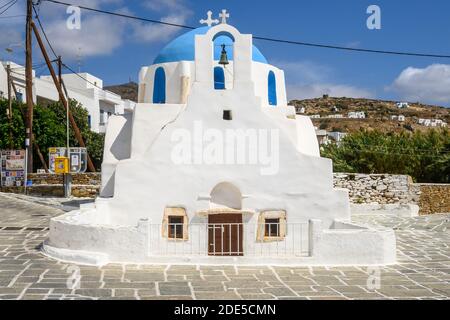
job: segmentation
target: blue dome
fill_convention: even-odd
[[[201,27],[188,32],[178,37],[163,48],[153,62],[153,64],[157,64],[164,63],[182,61],[195,61],[195,35],[201,35],[206,34],[210,27]],[[262,54],[257,47],[253,46],[252,54],[254,62],[268,63],[267,59]],[[229,46],[233,42],[228,36],[220,36],[215,39],[215,45],[225,44]],[[214,50],[215,60],[219,60],[220,56],[220,50]],[[231,57],[230,49],[226,49],[229,53],[229,57]],[[233,60],[232,57],[228,60]]]

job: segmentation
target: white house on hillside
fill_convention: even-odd
[[[395,121],[404,122],[406,119],[404,115],[392,115],[391,118],[391,120]]]
[[[104,89],[102,80],[88,73],[71,74],[62,74],[63,80],[67,89],[69,98],[75,99],[85,107],[89,114],[89,122],[91,130],[95,132],[105,132],[107,122],[110,116],[116,114],[122,114],[130,112],[134,109],[135,103],[129,100],[123,100],[119,95]],[[11,74],[12,80],[18,92],[18,98],[24,102],[26,101],[25,83],[25,67],[11,62],[2,62],[0,65],[0,89],[5,97],[7,93],[7,77],[6,68],[9,63],[12,71]],[[33,70],[33,100],[36,104],[38,98],[44,98],[53,101],[59,101],[59,96],[51,76],[46,76],[36,77]]]
[[[428,127],[447,127],[447,123],[444,121],[440,119],[429,119],[419,118],[417,121],[418,124]]]
[[[365,113],[362,111],[352,111],[354,112],[349,112],[348,114],[348,118],[359,119],[365,119],[366,117]]]
[[[409,103],[405,102],[400,102],[396,103],[397,108],[402,109],[408,108],[410,107]]]
[[[328,115],[327,118],[340,119],[344,118],[345,117],[341,114],[330,114],[332,115]]]

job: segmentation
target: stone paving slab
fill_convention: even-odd
[[[371,268],[357,266],[335,267],[280,267],[260,266],[256,267],[159,265],[111,264],[101,267],[77,266],[81,277],[78,284],[74,286],[72,269],[74,265],[53,260],[40,254],[39,248],[48,235],[48,223],[50,218],[64,213],[60,209],[29,201],[23,196],[16,198],[0,193],[0,299],[61,300],[110,299],[140,299],[144,300],[167,299],[254,299],[258,300],[275,299],[450,299],[450,214],[445,214],[411,218],[402,218],[391,216],[374,216],[362,215],[353,217],[354,222],[373,226],[392,227],[396,230],[399,264],[379,268],[380,278],[379,286],[368,286]]]

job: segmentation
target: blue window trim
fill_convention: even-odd
[[[277,106],[277,97],[276,84],[276,80],[275,75],[273,71],[270,71],[268,75],[268,99],[269,105]]]
[[[224,71],[222,67],[217,66],[215,67],[214,68],[214,89],[219,90],[225,90],[225,76]]]
[[[153,103],[158,104],[162,104],[166,103],[166,77],[165,72],[163,67],[158,67],[155,71],[154,79],[153,96]]]

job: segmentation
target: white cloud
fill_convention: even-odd
[[[23,41],[22,34],[24,27],[25,17],[4,18],[10,16],[15,16],[24,15],[24,7],[22,2],[18,2],[2,15],[2,19],[0,19],[0,50],[2,50],[2,57],[5,53],[4,49],[12,45],[16,45]],[[16,47],[12,49],[17,49]]]
[[[125,28],[125,22],[108,16],[98,15],[90,15],[82,18],[81,23],[81,29],[75,29],[71,30],[66,27],[66,20],[55,20],[46,27],[46,32],[56,52],[64,57],[72,59],[80,52],[83,57],[110,54],[123,43]]]
[[[165,22],[182,25],[187,23],[188,18],[194,13],[186,5],[184,0],[154,0],[152,1],[148,1],[143,4],[146,8],[159,13],[163,12],[167,12],[167,15],[161,18],[160,21]],[[132,26],[133,28],[133,37],[135,41],[148,42],[166,41],[172,38],[177,33],[181,30],[178,27],[148,23],[134,22]]]
[[[370,90],[350,85],[337,83],[334,69],[328,66],[319,64],[309,61],[302,61],[292,62],[280,61],[273,64],[278,66],[285,71],[287,91],[288,99],[306,99],[320,97],[326,94],[336,97],[371,98],[375,96]]]
[[[402,71],[390,87],[386,88],[390,91],[396,92],[402,99],[410,101],[417,101],[429,103],[446,104],[450,103],[450,65],[440,64],[433,64],[424,68],[419,68],[409,67]]]
[[[58,54],[62,55],[65,59],[72,60],[80,53],[84,58],[112,54],[115,50],[129,41],[150,43],[169,40],[175,33],[180,32],[179,28],[149,23],[138,22],[130,19],[115,17],[81,10],[81,30],[71,30],[66,27],[66,21],[69,16],[66,12],[67,7],[42,1],[39,12],[40,17],[50,41]],[[143,5],[146,10],[156,11],[155,16],[162,16],[161,21],[179,24],[185,24],[188,18],[192,15],[192,11],[186,6],[184,0],[156,0],[154,1],[146,1]],[[24,19],[0,19],[0,49],[3,50],[12,43],[23,42],[24,36]],[[121,0],[71,0],[72,4],[96,8],[104,8],[108,10],[133,15],[145,15],[144,13],[138,14],[131,12],[126,6],[128,2]],[[23,14],[25,9],[21,1],[11,9],[11,14]]]

